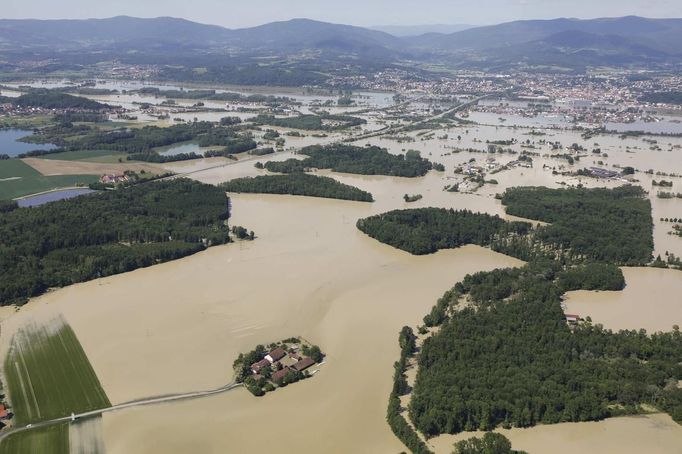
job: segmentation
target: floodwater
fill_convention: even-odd
[[[19,139],[32,135],[33,131],[29,130],[11,129],[0,129],[0,155],[5,154],[12,157],[35,150],[48,150],[56,148],[56,145],[52,144],[38,144],[21,142]]]
[[[682,450],[682,426],[674,422],[671,417],[665,414],[654,414],[650,415],[613,418],[598,422],[566,423],[554,425],[544,425],[525,429],[495,430],[510,439],[513,449],[526,451],[530,454],[542,454],[546,453],[561,454],[587,453],[652,454],[679,454]],[[447,454],[452,452],[452,446],[455,442],[474,436],[474,433],[462,433],[455,436],[441,436],[429,441],[429,445],[435,449],[436,454]]]
[[[198,452],[259,451],[264,444],[296,446],[299,452],[397,452],[404,449],[385,423],[386,399],[391,389],[391,365],[398,356],[397,333],[403,325],[416,325],[440,295],[469,272],[520,265],[520,261],[473,246],[417,258],[368,238],[355,228],[356,219],[404,205],[402,194],[410,182],[397,179],[402,185],[396,198],[385,197],[373,204],[273,195],[233,195],[233,223],[256,230],[257,240],[218,247],[186,259],[62,289],[35,299],[3,325],[2,339],[31,318],[60,311],[72,325],[112,402],[120,402],[144,396],[217,387],[232,380],[231,364],[238,353],[256,345],[298,334],[321,346],[328,356],[325,365],[312,379],[258,399],[242,390],[211,398],[106,415],[102,421],[106,452],[186,452],[190,445]],[[367,178],[364,189],[393,185],[392,178]],[[225,169],[244,167],[244,173],[253,172],[253,163],[245,162]],[[450,207],[468,199],[449,198]],[[423,179],[415,179],[413,185],[424,184]],[[433,175],[434,183],[440,185],[440,177]]]
[[[76,332],[111,401],[116,403],[146,396],[215,388],[231,381],[233,358],[256,345],[299,335],[318,345],[328,354],[324,367],[311,379],[257,399],[242,389],[198,400],[135,409],[104,415],[102,423],[103,442],[108,453],[260,452],[267,445],[309,453],[393,453],[406,450],[385,423],[386,402],[391,388],[392,364],[398,357],[397,333],[403,325],[416,326],[442,294],[469,272],[521,265],[519,261],[473,245],[418,258],[372,240],[357,230],[354,223],[360,218],[398,208],[429,206],[461,208],[501,215],[505,212],[494,195],[511,186],[579,184],[613,187],[623,183],[555,176],[551,170],[576,169],[605,161],[604,168],[615,165],[682,173],[680,138],[661,140],[662,151],[653,150],[641,139],[600,136],[585,142],[576,131],[546,130],[546,137],[527,136],[529,129],[470,125],[434,133],[449,138],[424,140],[414,131],[411,144],[376,138],[364,142],[387,147],[393,154],[416,148],[425,157],[444,164],[447,171],[413,179],[317,172],[374,193],[373,204],[288,196],[243,194],[232,195],[234,224],[256,231],[257,240],[217,247],[185,259],[65,288],[34,299],[18,313],[7,315],[0,337],[3,346],[17,328],[32,320],[63,314]],[[599,423],[567,424],[509,431],[516,448],[532,452],[635,452],[679,453],[682,432],[663,415],[635,418],[620,418]],[[442,188],[461,179],[452,169],[473,159],[484,163],[489,154],[453,152],[453,147],[487,148],[484,140],[505,140],[531,140],[540,154],[552,153],[548,146],[537,143],[541,139],[601,148],[609,157],[589,155],[572,167],[557,158],[534,157],[533,169],[517,168],[488,176],[497,180],[473,193],[449,193]],[[668,329],[680,313],[672,302],[679,293],[679,274],[654,269],[655,277],[647,277],[648,269],[626,270],[628,321],[636,320],[636,307],[658,314],[633,328]],[[202,171],[189,176],[210,184],[267,173],[252,166],[256,161],[281,160],[296,156],[289,151],[261,157],[241,156],[238,162],[217,158],[164,165],[178,173]],[[659,213],[682,214],[679,200],[660,202],[652,196],[655,220]],[[287,137],[287,148],[340,139],[343,132],[325,138]],[[601,312],[591,311],[594,321],[618,328],[613,305]],[[682,253],[674,238],[655,236],[656,248]],[[661,289],[670,301],[652,310],[651,288]],[[423,194],[420,201],[407,205],[402,198],[404,194]],[[495,155],[500,164],[518,159],[518,155]],[[650,190],[650,176],[639,173],[635,176]],[[449,452],[453,441],[445,439],[438,452]],[[510,147],[521,152],[519,143]]]

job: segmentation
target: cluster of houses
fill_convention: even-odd
[[[105,174],[100,177],[100,183],[105,184],[114,184],[125,183],[129,181],[129,177],[125,174],[121,173],[122,174]]]
[[[264,368],[269,367],[273,371],[269,379],[278,384],[291,372],[302,372],[314,365],[315,361],[308,357],[302,356],[296,352],[288,352],[281,347],[277,347],[269,352],[263,359],[251,365],[252,377],[257,380],[262,378],[261,372]]]
[[[619,174],[615,171],[597,167],[590,167],[590,174],[595,177],[597,178],[601,178],[608,179],[617,177]]]
[[[12,419],[13,415],[7,407],[5,403],[1,402],[0,403],[0,429],[5,428],[9,423],[8,421]],[[0,395],[0,399],[1,398],[5,397],[2,395]]]

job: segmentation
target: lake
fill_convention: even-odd
[[[22,138],[33,134],[31,130],[11,129],[7,129],[5,130],[0,130],[0,154],[6,154],[12,157],[18,156],[20,154],[35,150],[48,150],[58,148],[53,144],[41,144],[25,143],[18,140]]]
[[[73,189],[67,189],[54,191],[36,195],[17,200],[18,205],[21,207],[33,207],[42,205],[51,202],[73,198],[79,196],[95,192],[97,192],[87,188],[77,188]]]

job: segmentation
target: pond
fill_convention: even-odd
[[[22,138],[30,135],[34,132],[30,130],[12,129],[6,129],[4,130],[0,130],[0,154],[5,154],[14,157],[20,154],[29,152],[35,150],[48,150],[58,148],[53,144],[43,144],[25,143],[18,140]]]
[[[159,154],[163,156],[174,156],[185,153],[194,153],[203,156],[205,149],[202,149],[198,144],[194,143],[186,143],[174,145],[160,149]]]
[[[18,205],[21,207],[33,207],[60,200],[64,200],[91,193],[96,192],[88,188],[73,188],[71,189],[67,189],[54,191],[36,195],[17,200]]]

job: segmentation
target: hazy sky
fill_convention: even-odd
[[[374,25],[467,24],[481,25],[520,19],[571,17],[585,18],[636,15],[651,17],[682,17],[682,0],[333,0],[136,0],[1,0],[0,18],[83,18],[125,15],[144,17],[170,16],[181,17],[199,22],[216,24],[234,28],[251,26],[273,21],[302,17],[332,22],[365,26]]]

